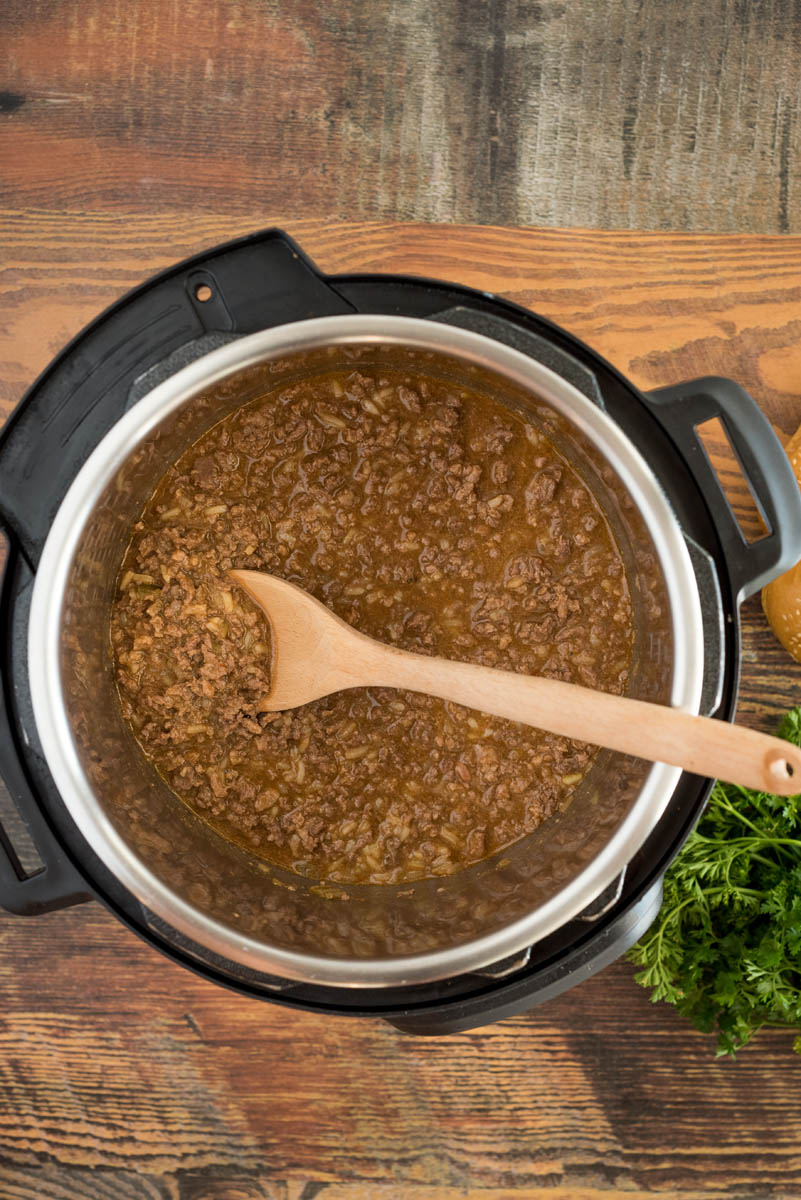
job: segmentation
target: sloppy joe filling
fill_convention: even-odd
[[[433,378],[364,369],[326,374],[278,390],[232,413],[202,436],[163,477],[137,521],[121,572],[110,625],[121,708],[145,754],[180,799],[223,835],[263,858],[305,876],[344,883],[398,883],[452,873],[514,843],[566,804],[592,764],[595,748],[429,697],[390,689],[353,689],[277,715],[259,710],[269,689],[271,645],[267,618],[225,573],[233,567],[272,572],[308,590],[358,630],[406,649],[623,692],[630,667],[633,616],[623,563],[603,513],[583,480],[543,434],[498,402]]]

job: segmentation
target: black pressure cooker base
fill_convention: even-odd
[[[80,836],[48,772],[33,720],[27,670],[28,609],[37,563],[54,515],[81,465],[122,413],[157,384],[199,356],[233,338],[290,321],[351,312],[404,315],[460,323],[510,344],[558,371],[609,413],[637,446],[662,483],[694,553],[706,626],[705,692],[708,712],[730,721],[735,711],[740,662],[738,606],[740,599],[801,554],[798,514],[759,454],[769,426],[737,386],[725,380],[703,380],[644,396],[588,347],[543,318],[495,296],[447,283],[392,275],[322,276],[286,234],[270,230],[223,245],[171,268],[121,299],[74,339],[28,391],[0,436],[0,521],[7,535],[8,551],[0,598],[0,779],[25,820],[45,866],[37,873],[26,873],[8,835],[0,829],[0,906],[27,916],[95,897],[155,948],[212,981],[273,1002],[316,1011],[383,1018],[409,1033],[440,1034],[476,1027],[531,1008],[581,981],[619,956],[648,928],[660,906],[662,876],[703,810],[711,781],[683,773],[664,817],[613,887],[582,915],[521,955],[481,972],[429,984],[385,989],[343,989],[271,979],[224,960],[215,960],[150,913],[113,877]],[[724,422],[748,480],[765,513],[770,533],[762,542],[747,545],[694,432],[696,423],[718,415]]]

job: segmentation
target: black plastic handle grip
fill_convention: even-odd
[[[801,492],[788,459],[767,418],[745,390],[730,379],[710,376],[645,393],[653,412],[677,446],[693,472],[715,522],[727,562],[734,601],[738,604],[801,559]],[[759,540],[747,542],[696,431],[697,425],[717,417],[723,424],[742,471],[769,532]]]
[[[204,353],[209,348],[208,335],[240,336],[274,325],[320,316],[352,312],[354,308],[331,287],[292,239],[279,230],[268,230],[215,248],[167,269],[122,297],[76,336],[26,393],[0,433],[0,513],[26,558],[35,568],[54,516],[86,457],[124,412],[133,386],[154,367],[180,352],[190,354],[174,370],[197,356],[187,349],[194,346]]]
[[[9,718],[9,681],[3,669],[6,659],[7,639],[0,655],[0,792],[4,792],[15,807],[29,834],[42,865],[40,869],[29,872],[23,867],[10,835],[0,822],[0,907],[17,915],[32,916],[70,906],[92,898],[92,894],[84,878],[72,864],[51,830],[28,781]],[[5,569],[0,577],[0,596],[4,596],[17,552],[8,542]],[[2,635],[6,637],[7,623],[2,621]],[[5,616],[6,604],[0,600],[0,610]]]

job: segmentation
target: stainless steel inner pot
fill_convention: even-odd
[[[176,798],[145,759],[120,713],[110,661],[109,611],[131,526],[162,473],[199,435],[233,409],[287,383],[341,366],[384,365],[443,378],[493,395],[546,433],[589,483],[609,520],[623,555],[635,610],[636,640],[629,695],[699,711],[703,658],[701,614],[695,579],[682,533],[658,482],[637,450],[605,413],[555,372],[496,341],[456,327],[403,317],[349,315],[309,320],[257,333],[218,349],[177,373],[140,400],[108,433],[80,471],[56,516],[37,571],[30,623],[30,679],[36,723],[50,769],[72,818],[95,853],[148,910],[211,957],[218,956],[265,975],[340,986],[381,987],[436,980],[480,969],[533,944],[578,914],[614,880],[655,826],[671,798],[680,770],[603,751],[565,809],[510,849],[453,876],[422,881],[412,887],[327,887],[271,866],[215,834]]]

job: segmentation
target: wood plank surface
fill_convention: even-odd
[[[0,1199],[9,1200],[455,1200],[459,1198],[549,1200],[690,1200],[714,1194],[745,1200],[801,1196],[801,1060],[791,1054],[791,1034],[768,1031],[734,1063],[714,1061],[709,1039],[691,1031],[672,1009],[651,1005],[623,962],[535,1012],[483,1030],[434,1041],[405,1037],[379,1022],[326,1019],[227,994],[161,958],[96,905],[33,919],[0,916]],[[6,212],[0,213],[0,403],[3,415],[59,347],[104,306],[157,269],[225,238],[274,222],[287,228],[326,271],[402,271],[446,278],[506,295],[568,326],[645,387],[708,373],[728,374],[745,384],[784,434],[801,422],[801,238],[671,236],[296,220],[277,211],[222,218],[200,213]],[[801,672],[769,634],[755,600],[747,605],[741,719],[770,730],[779,711],[801,699]]]
[[[126,0],[3,0],[0,15],[0,203],[83,209],[248,213],[257,205],[294,214],[485,223],[777,233],[800,232],[801,79],[798,64],[801,25],[797,0],[684,0],[440,0]]]

